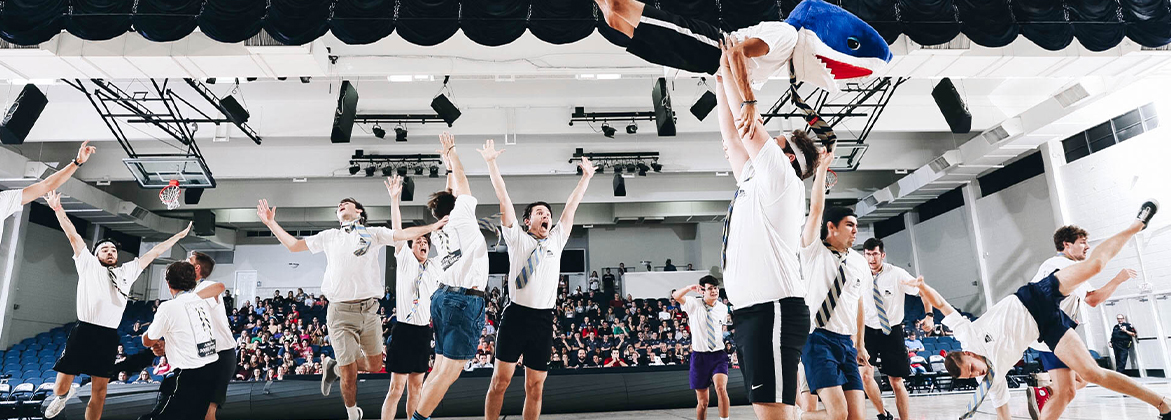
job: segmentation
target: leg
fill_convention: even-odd
[[[865,395],[863,390],[850,390],[844,392],[847,405],[847,420],[862,420],[865,410]]]
[[[1124,373],[1130,353],[1129,348],[1115,348],[1117,364],[1117,372]]]
[[[1144,224],[1136,220],[1126,229],[1118,233],[1099,244],[1086,259],[1059,271],[1055,275],[1061,284],[1060,291],[1063,295],[1069,295],[1081,284],[1100,272],[1110,260],[1116,256],[1129,239],[1143,229]]]
[[[804,420],[846,420],[849,412],[846,394],[839,385],[822,388],[817,390],[817,395],[825,406],[824,410],[806,412],[802,418]],[[861,395],[861,392],[851,391],[856,393]]]
[[[728,379],[726,374],[717,374],[712,377],[716,388],[718,407],[720,418],[728,418],[730,414],[730,400],[727,391],[727,383]]]
[[[603,14],[608,25],[612,28],[622,33],[628,37],[633,37],[634,31],[640,20],[644,6],[643,3],[636,0],[595,0]]]
[[[358,359],[356,363],[357,369],[358,371],[370,373],[377,373],[383,370],[383,360],[385,356],[380,353],[379,354]]]
[[[547,373],[546,371],[540,371],[525,367],[525,402],[522,414],[523,420],[537,420],[541,412],[543,401],[543,388]]]
[[[335,368],[340,378],[343,401],[346,407],[352,407],[356,406],[356,386],[358,369],[359,369],[357,362],[344,365],[337,365]]]
[[[208,409],[205,415],[205,420],[216,420],[216,414],[218,406],[214,403],[210,403],[208,406]]]
[[[107,385],[110,378],[92,377],[91,386],[91,397],[85,412],[85,420],[99,420],[101,419],[107,392]]]
[[[794,418],[793,410],[793,406],[781,403],[753,403],[753,410],[759,420],[788,420]]]
[[[865,394],[870,400],[876,409],[880,416],[887,412],[886,411],[881,395],[881,390],[876,377],[875,372],[876,368],[871,364],[866,366],[860,366],[859,368],[864,386]],[[892,387],[893,389],[893,380]]]
[[[431,374],[423,384],[419,405],[415,412],[424,418],[428,418],[441,401],[452,383],[458,378],[465,364],[470,359],[458,360],[449,359],[441,355],[437,355],[434,368]]]
[[[392,373],[390,386],[382,407],[381,416],[381,420],[391,420],[395,418],[398,404],[405,389],[408,378],[408,374]],[[411,398],[408,395],[408,401]],[[410,411],[408,406],[408,413]]]
[[[696,415],[697,420],[706,420],[706,413],[710,403],[709,398],[709,389],[697,389],[695,391],[697,400]]]
[[[895,395],[897,409],[900,419],[907,420],[909,419],[909,394],[905,386],[904,378],[898,377],[889,377],[891,385]]]
[[[1048,372],[1051,380],[1050,387],[1050,396],[1042,408],[1039,418],[1043,420],[1054,420],[1058,419],[1068,405],[1073,399],[1076,394],[1075,381],[1076,374],[1070,369],[1053,369]]]
[[[407,392],[408,394],[406,412],[408,417],[417,410],[421,395],[421,391],[423,386],[425,373],[414,373],[409,375]]]
[[[59,396],[63,396],[68,393],[72,385],[75,376],[62,373],[58,372],[56,378],[54,385],[54,393]]]
[[[513,376],[515,374],[516,364],[502,361],[498,359],[495,363],[495,366],[487,395],[485,401],[485,420],[493,420],[499,418],[500,413],[502,406],[505,392],[510,383]]]
[[[1091,357],[1085,345],[1077,334],[1072,330],[1067,330],[1055,349],[1055,354],[1072,370],[1086,380],[1117,392],[1137,398],[1159,409],[1161,414],[1171,412],[1171,407],[1163,404],[1164,398],[1150,389],[1139,384],[1132,379],[1121,374],[1100,368]]]

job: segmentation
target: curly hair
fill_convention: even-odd
[[[795,172],[800,179],[804,180],[814,176],[816,169],[816,163],[818,159],[819,150],[812,137],[804,130],[793,130],[792,134],[783,150],[785,153],[796,154],[797,152],[793,147],[794,143],[800,151],[806,163],[806,169],[802,172],[799,165],[795,160],[790,162]]]
[[[1083,229],[1075,225],[1068,225],[1060,228],[1053,234],[1053,240],[1055,247],[1058,252],[1064,251],[1065,247],[1064,243],[1074,243],[1079,239],[1084,237],[1088,239],[1088,233]]]

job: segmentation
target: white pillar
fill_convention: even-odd
[[[970,224],[971,240],[976,257],[978,276],[979,281],[984,294],[985,302],[985,311],[995,303],[989,278],[989,270],[987,266],[985,246],[981,236],[982,231],[976,208],[976,200],[980,197],[980,193],[978,185],[976,181],[970,181],[962,187],[962,192],[964,200],[964,209]]]

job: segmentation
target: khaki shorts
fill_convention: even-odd
[[[381,355],[384,350],[381,321],[377,312],[379,307],[377,299],[372,298],[367,300],[352,303],[330,302],[327,311],[327,322],[331,343],[338,365],[343,366],[355,363],[359,358],[364,357]]]

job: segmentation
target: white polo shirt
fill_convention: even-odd
[[[806,289],[797,255],[800,248],[801,229],[806,212],[805,186],[797,176],[787,157],[775,142],[769,141],[745,167],[738,182],[739,189],[729,225],[725,274],[725,287],[730,303],[737,309],[790,297],[805,297]]]
[[[165,351],[169,364],[180,369],[196,369],[218,360],[216,349],[218,345],[212,325],[211,316],[212,309],[205,299],[200,299],[193,293],[187,292],[160,304],[153,321],[145,335],[152,340],[166,339]]]
[[[464,194],[457,197],[455,206],[450,215],[448,223],[441,229],[431,233],[431,243],[438,253],[437,259],[443,270],[441,284],[485,291],[488,278],[488,264],[487,245],[474,213],[478,200],[469,194]]]
[[[798,40],[798,31],[791,25],[782,21],[767,21],[732,32],[736,39],[742,42],[751,38],[759,39],[769,46],[768,54],[758,57],[749,58],[746,63],[748,78],[753,88],[759,91],[771,76],[787,76],[789,72],[789,63]]]
[[[442,272],[435,260],[429,259],[422,264],[417,260],[407,242],[403,241],[395,245],[400,249],[395,254],[397,263],[396,282],[396,305],[398,321],[417,326],[429,326],[431,321],[430,308],[431,296],[435,291]],[[418,302],[414,302],[416,287],[419,291]]]
[[[723,343],[722,327],[729,311],[728,307],[717,299],[712,306],[708,307],[703,299],[691,296],[685,296],[681,309],[688,315],[688,322],[691,332],[691,350],[699,352],[711,352],[724,350]],[[717,347],[710,347],[706,333],[714,330]]]
[[[366,227],[371,237],[370,249],[360,257],[353,253],[359,248],[361,239],[357,230],[349,232],[339,228],[328,229],[304,239],[309,250],[314,254],[324,252],[327,259],[326,270],[321,290],[324,296],[331,302],[343,302],[383,297],[385,280],[381,272],[380,248],[392,244],[394,231],[385,227]]]
[[[1084,282],[1060,303],[1059,307],[1073,320],[1080,323],[1081,308],[1088,293],[1094,289],[1088,282]],[[1039,282],[1047,277],[1054,272],[1070,266],[1078,262],[1068,258],[1063,254],[1059,254],[1044,261],[1030,282],[1031,283]],[[1039,351],[1048,352],[1052,351],[1047,344],[1038,341],[1031,344],[1030,347]]]
[[[905,295],[912,295],[917,296],[919,292],[918,288],[904,285],[902,282],[916,279],[903,268],[883,262],[882,271],[872,277],[872,283],[864,285],[862,292],[865,315],[865,325],[870,328],[881,330],[881,324],[873,295],[873,289],[876,283],[881,294],[889,325],[893,326],[903,322],[905,314]]]
[[[213,334],[216,340],[216,351],[234,350],[236,347],[235,338],[231,330],[222,298],[211,298],[205,300],[211,309],[210,316],[212,326]],[[193,291],[198,292],[218,282],[203,280],[198,283]]]
[[[3,240],[4,228],[4,223],[7,218],[18,211],[22,208],[22,189],[12,189],[10,190],[0,191],[0,240]]]
[[[845,269],[846,281],[828,322],[823,328],[832,332],[845,335],[854,335],[857,331],[858,301],[862,296],[864,285],[869,285],[871,277],[869,266],[861,255],[850,248],[846,254],[846,264]],[[802,248],[800,257],[804,276],[809,281],[807,294],[805,300],[809,308],[811,323],[811,330],[816,328],[818,313],[838,275],[839,260],[821,241]]]
[[[512,302],[533,309],[552,309],[555,305],[560,272],[560,261],[564,247],[569,238],[569,230],[560,224],[555,225],[549,232],[543,246],[545,254],[524,288],[516,289],[516,281],[531,255],[538,246],[538,240],[528,234],[518,220],[510,227],[502,228],[503,237],[507,246],[510,264],[509,274],[506,281]]]
[[[988,359],[996,375],[986,399],[996,408],[1008,403],[1009,397],[1006,375],[1021,358],[1028,345],[1039,337],[1039,332],[1036,322],[1021,301],[1014,295],[1009,295],[1000,301],[974,322],[965,318],[956,311],[944,318],[943,323],[951,329],[964,350],[978,354]],[[976,381],[982,381],[984,377],[979,377]]]
[[[79,277],[76,307],[78,319],[84,322],[108,328],[119,328],[131,288],[143,270],[137,258],[112,269],[117,280],[111,280],[108,270],[93,254],[83,252],[74,256],[75,266]]]

